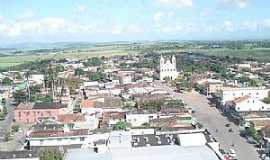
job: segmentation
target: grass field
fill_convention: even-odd
[[[64,53],[55,53],[43,55],[24,55],[8,56],[0,57],[0,69],[2,69],[13,66],[18,65],[24,63],[30,62],[38,60],[51,59],[60,59],[67,58],[74,59],[72,58],[80,59],[84,59],[92,57],[108,56],[119,55],[126,55],[132,53],[134,53],[134,51],[129,51],[118,49],[114,49],[116,50],[104,50],[86,51],[74,52],[68,51]]]
[[[1,69],[32,61],[47,59],[60,59],[67,58],[74,59],[72,58],[79,59],[84,59],[92,57],[108,56],[119,55],[125,55],[133,53],[137,53],[142,51],[141,49],[137,49],[131,50],[126,46],[122,46],[120,47],[97,47],[89,49],[83,50],[65,50],[64,52],[60,52],[42,55],[33,55],[35,54],[28,55],[24,55],[8,56],[0,57],[0,69]],[[219,56],[234,56],[242,58],[246,58],[250,57],[255,58],[259,60],[266,61],[270,61],[270,48],[262,48],[246,49],[242,49],[236,50],[224,48],[212,49],[198,49],[194,48],[186,49],[173,49],[157,50],[152,46],[143,46],[150,50],[154,49],[154,51],[159,53],[172,52],[187,52],[200,53],[208,55]]]

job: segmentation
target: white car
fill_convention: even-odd
[[[228,154],[235,159],[237,158],[237,157],[236,153],[234,149],[229,149]]]

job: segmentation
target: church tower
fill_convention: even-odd
[[[163,56],[161,54],[160,61],[160,68],[162,67],[162,63],[163,65],[165,61],[164,60]]]
[[[172,63],[175,67],[176,69],[176,58],[174,54],[172,57]]]
[[[161,54],[160,61],[160,69],[159,67],[160,75],[160,80],[164,80],[165,77],[166,79],[166,77],[172,80],[176,79],[178,77],[178,73],[176,67],[176,57],[174,55],[170,58],[172,59],[167,59],[166,62],[164,58]]]

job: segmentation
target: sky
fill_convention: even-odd
[[[5,44],[32,42],[98,42],[121,41],[156,40],[227,40],[250,39],[268,39],[270,35],[270,0],[0,0],[0,43]]]

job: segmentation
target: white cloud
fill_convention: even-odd
[[[159,3],[169,5],[181,7],[192,7],[193,5],[193,0],[157,0]]]
[[[232,7],[243,8],[247,8],[249,6],[250,2],[250,0],[222,0],[221,2],[223,3],[220,3],[226,7]]]
[[[258,27],[258,23],[255,21],[244,21],[246,22],[242,22],[240,25],[240,27],[242,30],[255,31],[256,31]]]
[[[24,13],[18,16],[20,20],[21,19],[29,19],[34,17],[34,12],[31,10],[29,10]]]
[[[86,26],[79,25],[81,24],[71,22],[63,18],[55,17],[48,17],[38,20],[13,20],[3,19],[0,24],[0,37],[6,36],[11,37],[30,34],[42,34],[61,33],[78,32]],[[92,30],[93,29],[88,29],[88,31]],[[84,31],[86,30],[85,28]]]
[[[86,6],[84,5],[78,5],[76,9],[76,12],[81,13],[85,12],[86,10]]]
[[[264,19],[262,23],[263,26],[270,29],[270,19]]]
[[[134,24],[130,24],[129,26],[128,24],[127,31],[127,32],[134,33],[138,33],[142,32],[142,30],[139,26]]]
[[[116,24],[118,25],[114,25],[111,30],[111,33],[116,35],[121,34],[124,32],[124,27],[120,25]]]
[[[231,21],[225,20],[227,21],[224,21],[223,27],[225,31],[232,32],[235,30],[234,23],[233,25],[232,21]]]
[[[156,24],[159,24],[161,21],[164,15],[164,13],[162,12],[158,12],[153,15],[153,19]]]

